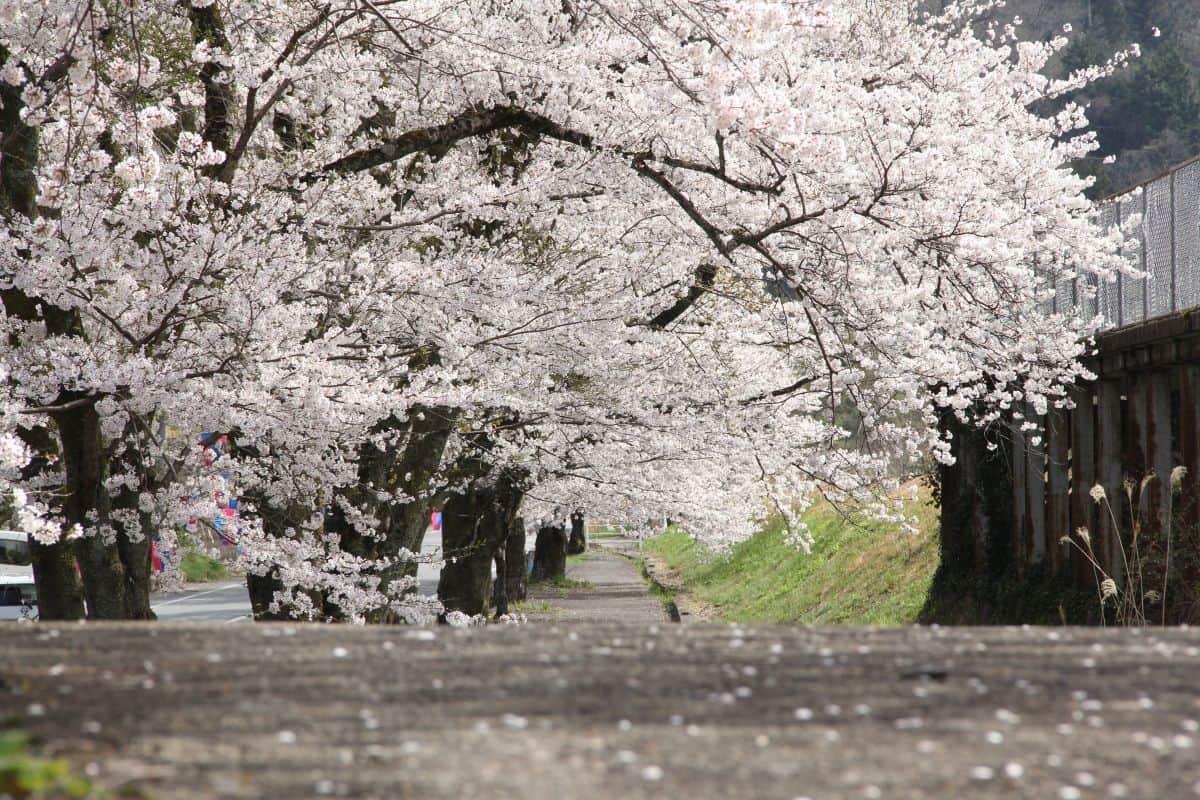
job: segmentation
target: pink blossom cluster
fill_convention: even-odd
[[[252,503],[242,505],[239,534],[254,570],[276,569],[286,587],[334,592],[351,617],[395,601],[358,558],[342,551],[321,522],[338,489],[358,481],[357,453],[380,421],[437,406],[458,413],[444,466],[484,427],[494,443],[488,458],[530,475],[524,513],[529,521],[567,507],[643,527],[668,516],[717,549],[748,537],[767,514],[784,514],[802,546],[808,539],[796,516],[818,496],[871,503],[879,515],[899,513],[880,498],[929,453],[949,457],[936,420],[946,410],[985,424],[1018,405],[1061,403],[1095,321],[1042,312],[1047,277],[1123,270],[1113,238],[1099,235],[1083,180],[1066,166],[1095,147],[1080,107],[1043,119],[1033,106],[1119,67],[1125,58],[1058,82],[1040,72],[1065,40],[1021,42],[1016,28],[971,33],[985,6],[954,5],[938,17],[917,17],[909,0],[777,0],[653,3],[618,0],[423,0],[298,4],[289,0],[145,0],[135,3],[0,0],[0,73],[24,127],[36,135],[36,214],[7,211],[0,233],[0,285],[76,321],[7,313],[0,321],[0,349],[13,411],[0,417],[10,431],[19,417],[43,419],[68,396],[95,402],[109,452],[146,452],[136,474],[113,469],[108,482],[139,487],[143,514],[165,532],[189,518],[211,517],[214,490],[299,510],[287,536],[264,536]],[[242,455],[220,487],[203,467],[197,431],[234,431]],[[449,470],[429,492],[454,486]]]

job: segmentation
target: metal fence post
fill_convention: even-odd
[[[1124,272],[1118,272],[1115,286],[1116,290],[1116,315],[1115,326],[1120,327],[1124,325]],[[1118,229],[1121,230],[1122,221],[1121,216],[1121,203],[1118,201],[1114,203],[1115,209],[1115,223]],[[1123,244],[1119,249],[1119,253],[1123,256]],[[1121,233],[1121,241],[1125,240],[1123,230]]]
[[[1175,215],[1176,193],[1176,172],[1172,171],[1170,175],[1170,197],[1169,207],[1171,255],[1170,262],[1170,312],[1178,310],[1176,285],[1177,279],[1176,265],[1177,261],[1177,249]]]
[[[1143,211],[1140,229],[1141,252],[1140,257],[1143,276],[1141,280],[1143,288],[1143,313],[1142,322],[1150,317],[1150,289],[1147,260],[1149,244],[1147,227],[1148,211],[1148,185],[1144,185],[1142,189],[1143,205]]]

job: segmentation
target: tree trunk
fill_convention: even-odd
[[[125,482],[111,500],[112,509],[127,512],[121,515],[113,515],[117,549],[124,571],[125,619],[152,620],[156,617],[150,606],[150,581],[152,573],[151,547],[154,525],[150,514],[139,510],[139,489]],[[111,465],[110,470],[127,471],[137,476],[143,488],[149,488],[150,478],[142,451],[135,443],[139,438],[136,431],[131,428],[125,432],[126,450]]]
[[[567,537],[564,525],[552,524],[539,527],[535,545],[534,563],[530,581],[534,583],[561,579],[565,577],[567,546]]]
[[[276,593],[285,588],[278,576],[278,568],[273,566],[264,575],[247,572],[247,586],[254,621],[294,621],[298,618],[292,614],[293,609],[285,599],[275,611],[270,608],[276,600]],[[307,515],[307,510],[301,505],[290,505],[282,510],[266,502],[262,495],[249,491],[245,496],[247,506],[257,509],[264,531],[273,537],[284,538],[288,530],[299,525]],[[317,613],[328,613],[323,606],[324,598],[314,592],[307,592]]]
[[[145,527],[139,541],[132,541],[123,533],[118,533],[117,550],[124,572],[125,581],[124,588],[124,619],[143,620],[153,620],[157,618],[151,607],[150,579],[152,574],[151,555],[151,541],[149,529]]]
[[[36,200],[37,192],[38,131],[24,123],[20,112],[24,109],[22,94],[23,86],[0,81],[0,145],[3,149],[0,153],[0,215],[9,210],[15,211],[32,220],[37,214]],[[10,53],[4,46],[0,45],[0,60],[8,61]]]
[[[567,547],[567,555],[579,555],[585,552],[587,548],[585,518],[582,510],[577,510],[571,514],[571,529]]]
[[[39,614],[42,619],[77,619],[83,615],[81,596],[86,599],[89,619],[154,618],[149,605],[149,542],[120,541],[124,534],[118,530],[116,537],[97,535],[77,540],[71,545],[37,546],[34,555],[36,581],[39,595]],[[87,528],[107,521],[108,497],[103,483],[107,464],[97,414],[92,404],[53,413],[62,447],[60,451],[66,474],[64,512],[68,528],[77,524]],[[14,212],[32,220],[36,218],[38,132],[22,122],[22,87],[0,84],[0,219]],[[61,308],[11,287],[1,292],[6,314],[26,321],[44,320],[48,336],[83,339],[83,322],[78,310]],[[82,393],[61,391],[55,404],[93,399]],[[0,45],[0,60],[8,58],[8,50]],[[75,565],[76,559],[82,576],[82,593]]]
[[[0,217],[8,217],[11,212],[33,220],[36,216],[38,132],[22,121],[22,87],[0,82]],[[45,620],[81,620],[85,613],[82,586],[71,543],[60,541],[51,545],[31,544],[32,563],[39,604],[39,618]],[[23,472],[22,478],[29,479],[49,468],[49,454],[55,450],[54,438],[47,427],[41,425],[18,429],[18,433],[34,455],[33,461]],[[0,291],[6,315],[13,318],[34,322],[42,317],[42,302],[15,288],[8,288]],[[9,59],[9,51],[0,44],[0,61]]]
[[[54,418],[58,428],[65,476],[64,514],[68,528],[75,526],[89,527],[106,518],[106,499],[103,484],[105,462],[99,416],[92,404],[77,407],[55,413]],[[116,543],[99,532],[75,540],[75,555],[80,565],[88,619],[121,619],[126,618],[125,573]],[[83,399],[65,392],[59,399],[60,403]]]
[[[31,558],[38,597],[39,618],[47,621],[84,619],[85,614],[83,589],[75,558],[73,544],[63,539],[46,546],[30,539]],[[22,471],[22,480],[33,480],[52,468],[52,457],[57,455],[58,448],[56,438],[48,428],[41,426],[18,428],[17,433],[33,455],[31,461]]]
[[[396,439],[382,450],[368,441],[360,448],[358,485],[339,490],[340,501],[348,503],[367,516],[379,520],[378,528],[369,535],[365,535],[348,522],[341,507],[334,503],[326,519],[326,530],[339,536],[342,550],[380,564],[374,571],[380,578],[381,591],[390,593],[397,582],[415,578],[418,563],[400,559],[400,551],[420,552],[436,497],[429,492],[430,482],[440,464],[454,420],[453,414],[442,408],[415,408],[406,423],[392,418],[377,424],[372,434],[392,434]],[[365,620],[371,623],[398,623],[401,617],[391,608],[381,608],[368,613]],[[379,501],[377,492],[393,493],[398,491],[414,499],[404,503]],[[333,617],[339,619],[340,611],[332,605]]]
[[[125,581],[120,558],[115,544],[108,543],[98,536],[88,536],[75,541],[74,553],[81,572],[88,619],[104,619],[115,620],[124,619],[126,614]]]
[[[524,471],[502,469],[475,481],[465,491],[451,496],[443,508],[443,544],[446,557],[451,560],[443,569],[439,586],[439,597],[447,611],[458,610],[472,615],[486,613],[489,594],[498,607],[498,615],[506,613],[508,603],[516,598],[508,594],[508,572],[517,566],[507,559],[508,543],[523,496]],[[497,566],[497,585],[493,592],[491,580],[491,566],[494,560]]]
[[[438,596],[446,611],[460,611],[471,616],[486,613],[491,592],[491,566],[494,547],[487,539],[486,531],[493,527],[485,517],[493,515],[494,489],[473,486],[461,493],[452,494],[443,507],[443,550],[447,560],[442,570],[438,587]]]
[[[508,571],[506,543],[502,542],[498,544],[494,552],[493,561],[495,565],[496,575],[493,585],[493,596],[492,600],[495,611],[496,620],[509,613],[508,580]]]
[[[527,588],[528,576],[526,566],[525,544],[526,538],[523,518],[515,517],[505,542],[505,560],[506,564],[505,581],[507,599],[511,602],[524,601],[527,597]]]
[[[38,599],[38,619],[46,621],[83,619],[85,614],[83,589],[76,563],[72,543],[63,541],[50,545],[44,545],[31,541],[32,562]]]
[[[275,599],[276,592],[282,589],[282,584],[273,571],[270,575],[262,576],[247,573],[246,577],[248,593],[254,621],[273,621],[288,620],[293,619],[282,610],[272,611],[271,606]]]

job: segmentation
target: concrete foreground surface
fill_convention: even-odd
[[[130,624],[15,625],[0,630],[0,719],[37,737],[39,753],[66,756],[105,786],[134,782],[148,797],[599,798],[1200,798],[1200,632],[1194,630],[755,628],[708,625],[534,625],[472,629],[362,628],[292,625]]]

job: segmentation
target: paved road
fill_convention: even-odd
[[[215,621],[231,623],[248,621],[251,611],[244,580],[240,578],[195,586],[180,592],[156,594],[152,600],[152,607],[161,621]],[[436,596],[438,580],[440,576],[440,564],[422,563],[418,569],[419,591],[421,595]],[[430,531],[426,535],[421,554],[432,557],[440,555],[441,545],[441,532]]]
[[[244,579],[239,578],[200,585],[180,592],[156,595],[152,600],[152,608],[160,621],[217,621],[229,623],[247,621],[252,613]]]
[[[441,567],[440,562],[429,561],[418,564],[418,572],[417,576],[419,584],[418,591],[423,596],[436,596]],[[441,559],[442,535],[440,531],[431,530],[427,531],[422,544],[421,553],[426,559]]]
[[[67,756],[109,786],[133,780],[155,798],[345,797],[368,798],[741,798],[830,800],[1004,798],[1195,798],[1200,784],[1200,631],[980,628],[824,629],[695,625],[546,624],[465,629],[296,625],[125,624],[10,626],[0,630],[0,718],[11,718],[42,742],[43,752]]]
[[[551,611],[531,611],[528,616],[532,621],[553,620],[563,623],[598,622],[619,622],[641,624],[666,623],[670,622],[664,605],[650,594],[646,583],[631,560],[613,552],[616,548],[601,547],[594,544],[582,558],[567,565],[567,577],[587,583],[584,588],[563,589],[544,585],[532,585],[529,589],[529,600],[533,603],[547,603]]]

